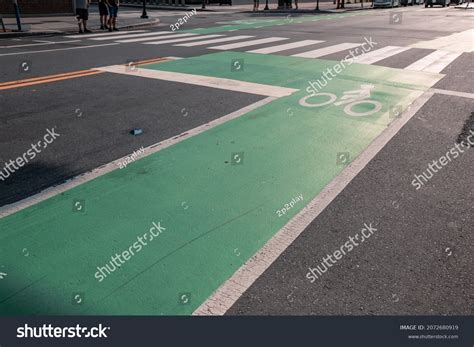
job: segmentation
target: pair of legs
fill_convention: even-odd
[[[108,16],[108,12],[107,5],[103,2],[99,2],[99,9],[101,29],[108,29],[108,25],[107,27],[108,22],[107,18]]]
[[[298,9],[298,0],[294,0],[295,5],[295,9]]]
[[[109,27],[109,31],[118,31],[118,29],[116,27],[116,22],[118,10],[118,6],[110,6],[109,9],[109,22],[108,20]]]
[[[259,0],[254,0],[254,4],[253,11],[258,11],[259,7]]]
[[[87,33],[91,32],[87,29],[88,11],[87,9],[76,9],[76,17],[78,21],[79,33]]]
[[[100,17],[101,29],[108,29],[107,23],[108,25],[108,21],[107,19],[108,15],[101,15]]]
[[[80,33],[85,32],[89,32],[89,30],[87,28],[87,20],[82,19],[78,19],[78,23],[79,31]]]

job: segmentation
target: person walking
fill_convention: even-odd
[[[119,31],[116,27],[116,22],[119,4],[119,0],[106,0],[108,4],[109,16],[109,31]]]
[[[101,26],[100,29],[105,30],[103,29],[108,29],[107,22],[108,24],[107,16],[108,18],[108,8],[106,2],[106,0],[98,0],[99,9],[100,21]]]
[[[87,29],[88,11],[90,0],[75,0],[76,14],[77,22],[78,20],[79,32],[80,34],[85,33],[90,33],[91,31]]]

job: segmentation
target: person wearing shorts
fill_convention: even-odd
[[[98,0],[99,9],[100,21],[101,26],[100,29],[108,29],[107,23],[108,23],[107,19],[108,15],[108,7],[106,3],[106,0]]]
[[[88,11],[89,4],[90,0],[75,0],[76,14],[77,22],[78,20],[79,32],[80,34],[85,33],[90,33],[91,31],[87,29]]]
[[[119,2],[119,0],[107,0],[109,13],[109,31],[119,31],[116,27],[116,22],[118,10]]]

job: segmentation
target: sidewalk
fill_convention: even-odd
[[[198,11],[207,11],[217,13],[253,13],[253,4],[231,6],[227,5],[207,5],[205,9],[201,9],[200,5],[194,6],[158,6],[148,5],[148,19],[140,19],[141,6],[137,5],[128,4],[121,7],[125,11],[119,12],[118,23],[119,29],[126,29],[156,25],[160,22],[159,17],[160,13],[152,10],[190,11],[194,8]],[[3,18],[7,31],[4,33],[0,27],[0,38],[5,37],[15,37],[32,35],[73,33],[77,31],[77,25],[74,15],[68,16],[53,16],[23,17],[21,21],[22,23],[22,32],[18,32],[15,17]],[[259,9],[255,14],[284,13],[290,14],[315,13],[316,2],[308,2],[300,3],[297,11],[295,8],[289,9],[277,9],[277,3],[270,1],[269,6],[270,10],[265,11],[265,2],[261,1]],[[357,10],[372,9],[372,2],[364,2],[363,7],[360,2],[350,4],[346,3],[344,9],[336,9],[336,5],[331,2],[324,2],[319,3],[319,8],[321,12],[332,12],[337,13]],[[88,24],[89,29],[94,31],[98,30],[100,21],[97,6],[91,5]],[[133,12],[133,8],[138,9]]]
[[[237,5],[230,6],[225,4],[221,6],[217,4],[206,5],[206,9],[202,9],[200,4],[195,5],[175,6],[147,5],[147,8],[151,10],[162,10],[185,11],[189,11],[195,8],[198,11],[223,12],[253,12],[253,4]],[[297,11],[294,7],[290,9],[278,9],[276,1],[269,1],[269,10],[264,12],[265,5],[265,1],[260,0],[260,5],[258,13],[314,13],[316,6],[316,1],[299,3],[299,7]],[[354,3],[346,3],[344,9],[336,9],[336,5],[332,2],[322,1],[319,4],[320,11],[329,12],[342,12],[354,10],[368,9],[372,7],[372,2],[364,2],[362,9],[360,2]],[[121,7],[136,8],[141,8],[141,5],[137,4],[125,4]]]
[[[457,9],[474,9],[474,2],[468,2],[470,3],[462,4],[454,7]]]
[[[71,15],[69,16],[50,16],[28,17],[22,17],[21,21],[22,25],[22,32],[17,32],[16,18],[3,18],[7,32],[4,33],[0,25],[0,38],[47,34],[64,34],[77,32],[78,28],[75,16]],[[123,12],[118,15],[117,23],[119,29],[125,29],[149,26],[155,25],[159,23],[158,14],[148,13],[149,18],[145,19],[140,18],[141,11],[133,12]],[[88,28],[93,31],[99,30],[100,25],[100,20],[97,6],[92,5],[89,12]]]

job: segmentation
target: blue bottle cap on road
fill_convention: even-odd
[[[130,135],[131,134],[135,136],[143,134],[143,132],[144,132],[142,128],[134,128],[134,129],[130,131]]]

